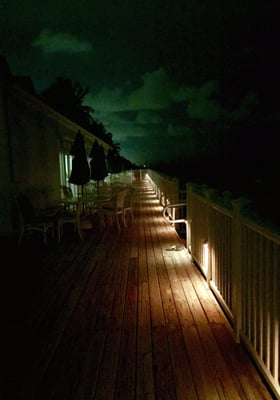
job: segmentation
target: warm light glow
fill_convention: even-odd
[[[209,251],[208,244],[209,243],[205,242],[203,244],[203,269],[206,275],[207,275],[208,271],[209,261]]]

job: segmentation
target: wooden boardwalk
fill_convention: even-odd
[[[24,240],[21,248],[13,252],[5,263],[5,312],[2,316],[2,359],[1,400],[128,400],[251,399],[273,399],[242,345],[234,342],[231,327],[203,278],[188,256],[182,240],[162,217],[162,209],[147,181],[136,181],[137,193],[134,219],[120,235],[114,225],[102,230],[96,223],[96,230],[86,232],[86,239],[83,243],[71,230],[63,238],[60,244],[43,245],[40,238]],[[171,244],[184,247],[179,251],[167,250]]]

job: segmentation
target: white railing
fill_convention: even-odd
[[[171,203],[179,203],[179,179],[170,177],[149,169],[146,172],[146,176],[150,181],[153,188],[160,202],[163,207]]]
[[[175,215],[177,214],[176,211],[177,209],[185,207],[185,203],[181,202],[182,203],[171,203],[163,207],[163,217],[174,226],[175,224],[182,223],[186,223],[186,217],[180,218]]]
[[[133,170],[127,170],[117,173],[109,173],[109,174],[104,180],[105,183],[111,184],[118,181],[128,185],[132,185],[134,181],[135,177],[135,174]]]
[[[185,186],[187,191],[186,208],[186,245],[192,258],[201,271],[232,324],[236,340],[241,341],[245,345],[261,371],[276,397],[280,400],[280,364],[279,322],[280,316],[280,236],[256,221],[246,213],[246,203],[241,199],[233,200],[227,191],[221,197],[212,189],[189,184]],[[149,170],[148,177],[163,206],[167,221],[170,216],[168,212],[177,201],[179,194],[179,187],[165,177]],[[165,203],[161,199],[173,199]],[[172,195],[171,190],[177,191]]]
[[[196,191],[192,185],[187,185],[187,219],[188,223],[187,240],[187,245],[193,258],[204,274],[209,284],[232,323],[237,341],[242,340],[275,393],[280,399],[279,372],[279,363],[280,355],[279,351],[280,285],[280,237],[271,231],[259,225],[246,215],[242,200],[216,199],[211,190]]]

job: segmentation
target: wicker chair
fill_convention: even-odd
[[[132,222],[134,218],[133,210],[134,206],[135,194],[136,190],[134,187],[130,186],[127,189],[127,194],[125,198],[124,205],[123,214],[124,212],[124,219],[126,223],[126,218],[128,213],[130,214]]]
[[[77,201],[74,207],[74,201],[71,209],[67,208],[58,216],[57,221],[57,241],[60,242],[63,234],[63,229],[65,224],[72,224],[75,232],[76,232],[81,240],[85,239],[84,231],[92,229],[94,225],[93,217],[96,212],[96,210],[92,208],[90,203],[81,201]]]
[[[125,198],[127,194],[127,188],[126,188],[117,192],[113,197],[109,204],[104,204],[104,205],[100,210],[101,224],[103,227],[106,225],[105,221],[110,222],[108,223],[112,224],[114,219],[116,223],[118,228],[119,233],[121,231],[121,227],[119,218],[121,217],[122,223],[123,221],[124,226],[127,226],[126,223],[124,216]]]
[[[48,237],[48,233],[52,234],[51,235],[52,239],[54,239],[54,230],[56,215],[56,209],[51,212],[41,211],[36,212],[31,201],[28,196],[24,194],[20,194],[15,197],[15,202],[18,216],[19,226],[19,232],[18,245],[20,246],[22,239],[24,235],[38,232],[42,234],[43,236],[44,243],[47,244]]]

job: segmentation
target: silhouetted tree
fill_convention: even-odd
[[[41,93],[42,98],[52,107],[90,132],[95,136],[101,139],[108,144],[113,146],[112,134],[106,131],[105,127],[101,122],[97,122],[93,117],[94,109],[88,105],[84,105],[84,99],[88,92],[88,88],[84,89],[78,82],[74,82],[69,79],[58,77],[48,88]]]
[[[61,77],[58,77],[48,88],[41,93],[42,98],[52,107],[65,116],[78,124],[82,127],[90,132],[95,136],[99,138],[112,147],[112,151],[109,155],[108,168],[115,172],[119,172],[124,169],[122,157],[120,155],[120,147],[119,143],[114,143],[112,133],[107,131],[102,123],[95,120],[92,115],[94,111],[92,107],[83,104],[86,94],[88,94],[88,88],[84,89],[78,82],[74,82],[69,79]],[[104,155],[105,161],[105,168],[106,166],[106,159]]]
[[[41,95],[46,102],[62,114],[74,121],[85,128],[90,127],[93,121],[91,114],[94,111],[92,107],[83,104],[85,95],[88,93],[88,88],[84,89],[78,82],[74,82],[66,78],[58,77],[53,84],[50,85],[46,90],[41,93]]]

